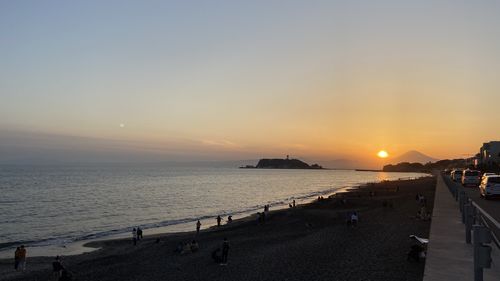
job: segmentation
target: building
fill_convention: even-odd
[[[500,164],[500,141],[492,141],[487,143],[483,143],[483,145],[480,149],[479,157],[478,162],[483,165],[491,165]]]

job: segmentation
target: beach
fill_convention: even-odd
[[[271,211],[263,223],[258,223],[256,215],[237,220],[230,224],[202,230],[198,235],[194,232],[147,236],[134,247],[130,239],[113,240],[94,242],[89,246],[101,248],[96,251],[80,255],[63,257],[63,264],[71,272],[76,280],[308,280],[423,280],[424,262],[407,262],[407,254],[414,242],[408,235],[429,236],[430,222],[417,219],[415,215],[420,208],[415,196],[422,193],[426,199],[428,212],[432,211],[436,178],[427,177],[419,179],[383,182],[350,189],[323,200],[283,210]],[[40,257],[30,258],[28,249],[27,271],[22,273],[13,271],[13,260],[0,260],[0,280],[49,280],[53,257]],[[227,265],[220,265],[212,259],[211,254],[214,249],[221,247],[224,238],[228,239],[230,246]],[[195,238],[199,244],[199,251],[183,255],[174,252],[179,242],[188,242]],[[346,215],[355,210],[359,215],[359,224],[355,227],[346,225]]]

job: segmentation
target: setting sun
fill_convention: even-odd
[[[377,155],[379,158],[386,158],[390,155],[384,150],[382,150],[378,152]]]

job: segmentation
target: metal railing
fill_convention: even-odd
[[[500,248],[500,242],[496,234],[496,233],[500,233],[500,223],[469,197],[462,186],[453,182],[448,176],[443,176],[443,179],[454,197],[456,201],[458,201],[461,214],[461,219],[465,226],[465,240],[467,244],[473,243],[474,249],[474,281],[483,281],[483,268],[491,268],[491,253],[492,249],[489,245],[492,241],[499,250]]]

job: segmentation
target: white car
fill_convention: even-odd
[[[463,174],[463,170],[456,169],[451,172],[451,178],[453,181],[460,182]]]
[[[467,169],[463,173],[461,180],[462,185],[467,186],[478,186],[481,182],[481,173],[480,171]]]
[[[489,176],[486,176],[482,181],[479,187],[481,196],[482,196],[486,199],[488,199],[491,197],[496,196],[500,196],[500,175],[493,175]]]
[[[492,173],[484,173],[482,176],[481,181],[485,179],[484,178],[488,176],[496,175],[498,174]]]

